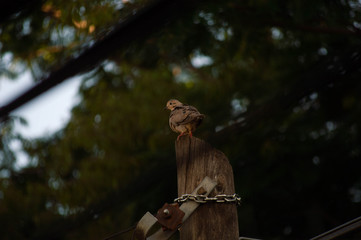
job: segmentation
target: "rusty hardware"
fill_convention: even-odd
[[[166,240],[170,238],[177,230],[182,223],[186,221],[197,208],[201,204],[194,201],[179,201],[183,204],[179,208],[179,204],[166,204],[158,211],[157,218],[148,212],[144,215],[138,223],[135,232],[134,237],[138,240]],[[217,184],[217,182],[213,180],[206,176],[203,180],[191,194],[197,194],[198,190],[201,194],[205,191],[204,196],[208,196],[210,192],[214,189]],[[156,226],[159,229],[153,234],[149,235]],[[170,225],[169,224],[170,221],[174,221],[174,223]],[[160,229],[158,225],[164,225]],[[166,231],[166,229],[170,229]]]
[[[157,218],[159,223],[162,225],[163,231],[167,230],[171,230],[173,231],[177,229],[181,224],[183,218],[185,214],[182,210],[179,209],[179,204],[175,203],[176,204],[171,204],[165,203],[162,208],[158,210],[156,217]]]

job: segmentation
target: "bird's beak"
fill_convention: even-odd
[[[166,105],[163,109],[163,110],[167,110],[167,106]]]

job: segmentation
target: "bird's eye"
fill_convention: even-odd
[[[169,105],[172,105],[174,103],[169,103]]]

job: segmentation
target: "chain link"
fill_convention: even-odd
[[[236,203],[239,207],[241,204],[241,197],[238,196],[238,194],[229,195],[223,194],[217,195],[213,197],[208,197],[204,195],[199,195],[185,194],[173,200],[176,202],[180,204],[185,202],[188,201],[193,201],[197,203],[202,203],[212,202],[221,203]]]

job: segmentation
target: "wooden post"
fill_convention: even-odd
[[[203,140],[193,137],[183,136],[175,145],[176,151],[178,190],[178,196],[192,192],[199,183],[207,176],[219,183],[209,196],[211,197],[220,194],[235,194],[235,189],[232,168],[226,156],[220,151],[212,147]],[[239,239],[237,211],[235,204],[223,203],[207,203],[201,205],[182,226],[180,230],[180,240],[217,240],[221,239],[234,240]]]

